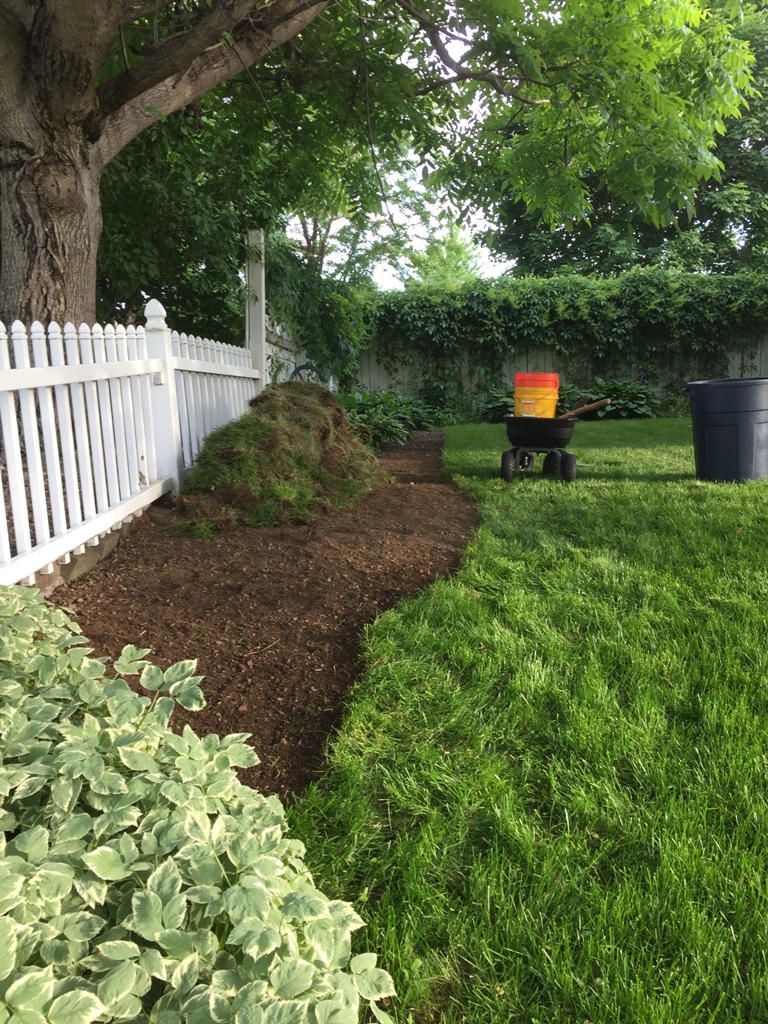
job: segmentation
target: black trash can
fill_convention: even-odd
[[[768,477],[768,378],[732,378],[689,382],[685,393],[689,396],[692,418],[696,477],[700,480],[718,482],[737,482]]]

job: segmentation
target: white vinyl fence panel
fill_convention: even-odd
[[[180,486],[185,470],[192,466],[203,438],[215,428],[245,413],[262,374],[252,367],[249,350],[172,332],[166,327],[163,307],[153,299],[146,308],[147,327],[50,325],[46,331],[38,321],[28,329],[17,320],[8,331],[0,325],[0,586],[33,581],[35,573],[52,573],[55,562],[65,562],[133,518],[165,492]]]
[[[255,396],[254,371],[251,366],[251,353],[244,348],[173,332],[172,341],[181,430],[181,437],[185,469],[193,466],[203,439],[214,430],[247,412],[249,401]]]

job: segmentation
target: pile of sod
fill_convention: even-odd
[[[199,535],[240,524],[256,526],[309,522],[323,504],[345,505],[388,479],[372,453],[349,428],[345,412],[330,392],[316,384],[294,381],[270,387],[252,401],[249,413],[213,432],[205,439],[177,506]]]

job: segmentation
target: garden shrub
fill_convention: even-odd
[[[199,533],[240,523],[256,526],[310,521],[319,502],[346,503],[387,479],[368,447],[350,428],[344,409],[340,407],[332,393],[318,384],[292,381],[266,388],[251,404],[251,410],[242,417],[212,432],[205,440],[176,505]]]
[[[287,837],[283,809],[277,797],[267,797],[240,784],[234,769],[258,762],[245,734],[199,738],[187,725],[179,736],[168,728],[175,704],[193,710],[204,706],[194,661],[183,661],[164,671],[145,660],[146,651],[127,646],[108,673],[104,659],[93,659],[66,613],[47,604],[35,591],[5,587],[0,596],[0,790],[3,794],[0,868],[0,1021],[12,1024],[88,1024],[92,1021],[132,1020],[160,1024],[354,1024],[362,1000],[380,1021],[390,1020],[374,1001],[393,994],[391,981],[370,952],[351,957],[350,934],[363,923],[349,903],[329,899],[315,888],[303,861],[303,843]]]
[[[337,401],[346,409],[348,422],[373,449],[377,450],[389,443],[403,443],[415,429],[430,429],[434,420],[434,411],[418,399],[409,397],[392,390],[358,388],[337,396]]]

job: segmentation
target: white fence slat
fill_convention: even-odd
[[[155,435],[152,410],[151,387],[151,380],[148,373],[142,373],[139,378],[139,388],[141,396],[141,405],[145,427],[146,447],[146,468],[147,484],[152,483],[157,480],[157,463],[155,443]],[[138,327],[135,332],[135,338],[138,356],[142,360],[147,360],[147,346],[145,332],[143,327]]]
[[[48,498],[54,535],[66,532],[68,526],[65,507],[62,471],[52,390],[49,386],[37,389],[37,397],[43,439],[48,488]],[[34,366],[41,368],[48,366],[47,340],[45,330],[39,321],[35,321],[30,328]]]
[[[202,439],[207,432],[205,428],[204,397],[203,387],[204,383],[203,373],[194,372],[190,374],[192,400],[192,419],[190,425],[192,436],[192,457],[196,460]],[[191,360],[199,361],[198,346],[198,339],[192,336],[188,336],[189,354]],[[201,369],[197,365],[196,370]]]
[[[33,517],[33,522],[36,544],[42,544],[50,539],[50,530],[42,455],[39,435],[35,394],[31,389],[25,388],[18,391],[18,398],[21,415],[23,441]],[[11,331],[14,359],[17,366],[25,368],[30,366],[27,332],[21,321],[14,321]]]
[[[175,368],[174,373],[177,388],[184,466],[189,469],[193,464],[193,460],[190,425],[190,413],[188,407],[188,382],[189,374]],[[188,344],[186,335],[172,332],[173,353],[176,358],[188,358]]]
[[[86,382],[84,386],[93,470],[94,488],[97,512],[106,511],[110,505],[107,471],[107,461],[105,456],[99,397],[99,382]],[[85,324],[81,324],[79,330],[79,341],[82,365],[90,365],[94,363],[94,348],[90,328]]]
[[[77,442],[73,428],[70,389],[63,385],[59,384],[54,386],[57,413],[56,418],[59,435],[66,496],[67,521],[70,526],[77,525],[83,520],[80,495],[80,485],[77,472]],[[64,366],[65,360],[62,333],[59,325],[54,322],[50,324],[48,331],[51,365],[55,367]]]
[[[84,383],[75,383],[69,386],[68,393],[71,404],[80,487],[80,495],[83,519],[92,518],[96,513],[96,506],[94,484],[94,473],[86,407],[85,388]],[[74,324],[69,322],[64,325],[65,358],[68,365],[80,365],[80,351],[78,335]],[[79,522],[75,516],[72,520],[73,526]]]
[[[124,431],[127,451],[127,462],[129,495],[123,495],[127,497],[140,491],[138,449],[136,437],[136,414],[133,404],[133,395],[130,377],[121,377],[118,382],[122,401],[122,427]],[[118,361],[127,361],[128,355],[126,328],[119,324],[115,329],[115,339]]]
[[[0,495],[2,498],[2,506],[0,518],[0,564],[9,561],[11,556],[10,539],[8,524],[8,520],[7,507],[5,497],[7,478],[7,474],[4,467],[0,465]]]
[[[128,451],[128,443],[122,391],[120,379],[114,377],[109,380],[110,405],[112,417],[112,430],[114,439],[120,494],[119,500],[125,500],[131,496],[131,488]],[[114,364],[118,360],[117,353],[115,331],[113,324],[107,324],[104,329],[104,343],[107,362]]]
[[[141,383],[141,375],[132,375],[129,379],[129,385],[131,392],[131,404],[136,442],[136,454],[137,458],[136,467],[136,491],[140,489],[149,483],[147,452],[147,440],[145,422],[145,412],[142,400]],[[138,346],[135,327],[131,324],[125,332],[127,358],[132,361],[138,361]]]
[[[117,446],[115,435],[110,388],[108,380],[101,380],[97,382],[98,403],[100,414],[104,457],[109,498],[107,506],[119,504],[121,496]],[[93,346],[94,361],[100,363],[107,362],[104,329],[97,323],[91,331]]]
[[[31,531],[26,494],[25,473],[21,455],[21,445],[14,396],[5,390],[0,395],[0,422],[2,426],[3,440],[8,478],[8,489],[10,498],[16,551],[25,552],[30,551],[32,547]],[[10,367],[9,347],[5,326],[0,331],[0,366],[5,369]]]

